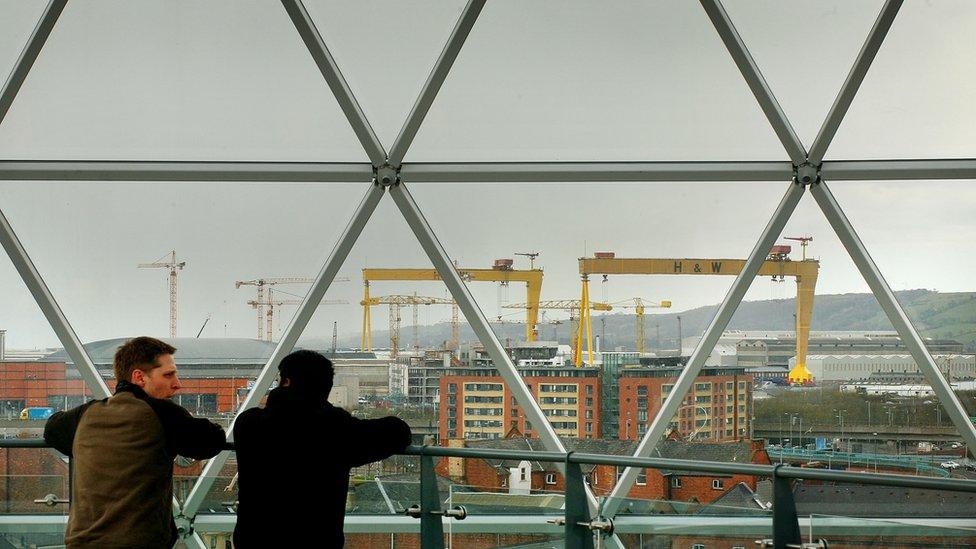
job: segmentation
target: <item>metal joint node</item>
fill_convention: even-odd
[[[465,506],[457,505],[445,511],[439,510],[429,512],[433,515],[445,516],[459,520],[464,520],[467,516],[467,512]]]
[[[180,539],[186,539],[193,535],[193,520],[182,514],[178,514],[174,519]]]
[[[602,517],[598,517],[586,522],[577,522],[577,525],[585,527],[595,532],[599,532],[600,534],[609,536],[614,534],[614,525],[612,519]]]
[[[820,166],[811,164],[808,162],[804,163],[794,167],[794,179],[798,184],[807,185],[818,183],[820,180]]]
[[[397,185],[400,183],[399,169],[393,167],[388,164],[384,164],[384,165],[374,168],[374,181],[375,183],[384,187],[389,187]]]

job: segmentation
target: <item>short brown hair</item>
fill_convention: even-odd
[[[159,366],[158,360],[159,356],[176,353],[176,348],[160,340],[151,337],[141,336],[130,340],[118,348],[114,356],[114,373],[118,381],[130,381],[132,372],[137,369],[148,372]]]

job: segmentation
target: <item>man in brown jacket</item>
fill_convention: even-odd
[[[122,345],[114,355],[114,371],[118,382],[113,397],[87,403],[71,410],[54,414],[45,425],[44,438],[49,444],[72,459],[73,479],[65,543],[69,549],[92,548],[172,548],[178,536],[172,513],[173,486],[173,461],[177,455],[198,459],[212,458],[225,445],[225,433],[221,427],[204,419],[193,418],[186,410],[169,400],[181,388],[173,355],[177,349],[151,337],[138,337]]]

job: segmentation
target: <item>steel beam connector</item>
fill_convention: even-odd
[[[457,505],[447,510],[433,510],[429,512],[433,515],[444,516],[458,520],[464,520],[467,516],[467,512],[465,506]]]
[[[400,176],[399,169],[393,167],[388,164],[384,164],[384,165],[374,168],[374,179],[375,183],[385,188],[387,188],[398,185],[400,182]]]
[[[595,532],[608,536],[612,535],[614,531],[614,524],[611,518],[598,517],[588,521],[577,522],[577,525],[585,527]]]
[[[809,185],[817,183],[820,181],[820,165],[816,165],[806,162],[794,167],[794,179],[798,184]]]
[[[193,519],[181,513],[174,516],[174,520],[177,530],[178,535],[181,540],[185,540],[193,535],[194,531],[193,526]]]

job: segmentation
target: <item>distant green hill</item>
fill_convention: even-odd
[[[965,343],[968,351],[976,351],[976,292],[943,293],[927,290],[896,291],[897,300],[906,308],[909,317],[924,337],[953,339]],[[891,325],[872,294],[816,295],[812,323],[812,330],[893,330]],[[702,333],[718,308],[715,304],[678,313],[650,314],[645,316],[645,335],[648,348],[676,348],[678,327],[676,317],[681,315],[683,337]],[[743,302],[730,322],[730,329],[751,330],[793,330],[795,303],[793,299]],[[633,349],[635,344],[635,318],[633,314],[598,314],[593,317],[593,335],[603,335],[603,349],[617,348]],[[421,326],[419,330],[420,345],[424,347],[439,346],[450,337],[450,327],[446,322],[431,326]],[[550,340],[557,339],[564,344],[570,341],[570,328],[568,323],[540,327],[540,339]],[[495,332],[503,341],[507,338],[516,341],[524,338],[524,326],[519,324],[495,324]],[[388,346],[388,331],[374,331],[373,340],[377,346]],[[477,338],[466,324],[462,324],[462,341],[473,341]],[[403,346],[411,346],[412,329],[401,328]],[[358,345],[359,336],[345,338],[344,344],[350,346]]]

